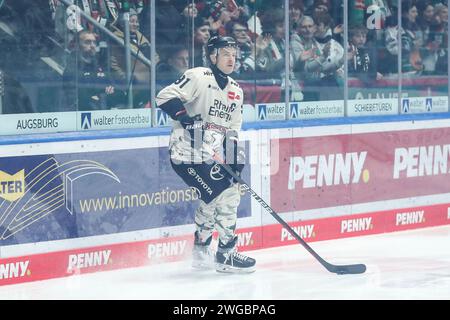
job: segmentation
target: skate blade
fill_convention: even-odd
[[[256,271],[256,269],[255,265],[251,267],[245,268],[238,268],[228,265],[220,264],[216,264],[216,271],[222,273],[235,273],[240,274],[251,273]]]

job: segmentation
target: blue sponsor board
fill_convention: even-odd
[[[175,173],[170,164],[167,147],[138,149],[15,157],[0,157],[0,246],[110,234],[189,224],[193,224],[195,211],[199,203],[197,194],[185,184]],[[242,198],[237,217],[246,217],[251,215],[251,203],[249,194],[245,194]],[[244,179],[250,182],[250,167],[246,166],[243,173]]]

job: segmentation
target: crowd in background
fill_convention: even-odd
[[[342,99],[345,58],[348,63],[348,76],[358,78],[368,86],[374,81],[397,74],[401,45],[401,71],[406,76],[447,75],[448,56],[448,4],[446,0],[431,0],[401,1],[401,15],[396,0],[348,0],[348,45],[344,45],[343,0],[289,0],[289,44],[285,43],[285,12],[282,0],[155,0],[155,40],[151,41],[150,0],[73,0],[72,2],[120,38],[124,39],[124,29],[121,12],[130,10],[131,48],[148,59],[156,69],[157,90],[177,79],[189,67],[208,66],[205,45],[212,35],[227,35],[235,38],[239,47],[236,66],[233,77],[239,80],[282,79],[286,77],[285,49],[290,47],[289,76],[292,100]],[[51,56],[56,42],[64,51],[64,58],[60,61],[64,83],[64,111],[83,108],[87,110],[126,106],[128,87],[133,86],[134,108],[149,106],[150,68],[139,59],[132,57],[132,82],[126,81],[124,48],[112,41],[91,23],[57,0],[5,0],[0,8],[0,31],[8,33],[7,25],[11,26],[11,34],[21,37],[16,42],[0,40],[0,48],[4,51],[0,67],[8,71],[12,61],[25,60],[20,66],[26,70],[37,56]],[[151,57],[150,52],[153,44],[157,55]],[[26,32],[19,32],[21,26]]]

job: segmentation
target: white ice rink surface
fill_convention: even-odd
[[[100,299],[201,300],[267,299],[300,300],[333,300],[337,299],[366,300],[407,300],[450,299],[450,225],[416,230],[310,243],[311,247],[327,261],[334,264],[364,263],[367,267],[366,273],[358,275],[338,275],[330,273],[319,264],[300,244],[290,246],[247,252],[257,260],[257,272],[250,274],[221,274],[214,271],[196,271],[191,269],[189,260],[180,262],[74,276],[63,278],[0,287],[0,300],[13,299],[91,299],[96,300]]]

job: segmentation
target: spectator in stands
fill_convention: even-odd
[[[294,60],[297,65],[304,65],[308,59],[314,57],[318,54],[319,50],[319,45],[316,40],[314,36],[316,32],[316,26],[312,17],[308,16],[304,16],[300,19],[298,27],[291,37],[290,40],[291,49],[293,54]],[[303,70],[303,66],[299,69]]]
[[[348,11],[349,15],[348,19],[350,25],[364,25],[366,21],[365,20],[364,18],[366,13],[366,9],[365,0],[350,0],[348,4]]]
[[[320,74],[320,80],[326,90],[320,98],[327,100],[328,99],[334,100],[343,99],[342,91],[340,87],[343,80],[344,53],[344,49],[337,41],[333,39],[333,32],[332,34],[333,22],[331,16],[327,13],[324,12],[315,14],[314,19],[316,26],[315,40],[318,41],[320,53],[318,70]]]
[[[446,26],[448,23],[448,9],[447,5],[442,3],[439,3],[435,5],[435,21],[439,24],[443,24],[441,25]]]
[[[434,74],[437,58],[437,52],[440,46],[434,39],[430,40],[430,35],[434,21],[434,6],[428,1],[418,2],[417,6],[419,14],[417,22],[422,33],[423,37],[423,45],[420,49],[423,65],[423,74]]]
[[[316,60],[317,62],[320,54],[319,43],[315,40],[316,26],[312,17],[304,15],[300,20],[298,27],[295,33],[291,35],[290,42],[292,52],[294,61],[294,72],[297,78],[303,81],[303,100],[307,101],[318,100],[319,98],[317,88],[313,88],[319,78],[318,72],[311,72],[313,66]]]
[[[189,67],[189,53],[187,48],[183,45],[179,44],[172,47],[172,49],[166,59],[162,61],[157,65],[156,72],[156,78],[158,87],[157,91],[177,80]]]
[[[398,23],[397,14],[393,14],[386,18],[386,27],[384,35],[385,50],[381,52],[380,56],[384,63],[378,65],[379,72],[385,75],[388,74],[394,74],[398,73],[398,56],[399,52],[398,39],[398,33],[400,32],[402,51],[401,69],[403,74],[413,75],[418,73],[421,69],[422,64],[420,56],[416,55],[419,51],[415,49],[414,40],[414,33],[410,31],[406,32],[404,28],[399,28]]]
[[[76,36],[77,32],[84,30],[97,31],[96,27],[86,19],[82,18],[71,6],[68,8],[58,0],[43,0],[48,2],[52,12],[52,17],[55,21],[55,31],[60,37],[60,38],[70,42]],[[84,13],[90,16],[102,25],[108,27],[115,25],[119,16],[119,6],[118,1],[112,1],[85,0],[81,1],[70,1],[79,7]],[[132,2],[130,5],[135,6]]]
[[[397,40],[399,30],[397,14],[396,13],[389,16],[386,20],[384,38],[384,44],[383,48],[380,52],[380,59],[382,59],[384,63],[380,64],[378,69],[381,73],[385,75],[398,73],[398,57],[399,51],[398,38]],[[403,29],[399,31],[403,34]],[[402,42],[403,44],[403,37]]]
[[[284,80],[286,72],[285,63],[285,49],[287,44],[285,42],[285,23],[284,9],[280,8],[279,4],[275,2],[268,2],[260,14],[262,33],[255,39],[255,55],[256,59],[255,63],[256,77],[266,79]],[[288,59],[290,59],[288,79],[286,88],[286,81],[281,81],[281,94],[284,95],[284,92],[289,91],[290,101],[298,101],[302,99],[301,89],[293,71],[293,59],[291,53]]]
[[[284,71],[285,59],[284,60],[285,42],[284,13],[283,9],[274,9],[269,12],[267,12],[261,17],[262,31],[263,31],[262,35],[257,38],[256,43],[260,50],[260,54],[257,54],[256,61],[256,66],[257,70],[264,72],[264,77],[280,78],[280,74]]]
[[[378,72],[376,67],[377,65],[376,55],[370,46],[367,46],[367,37],[368,29],[364,26],[356,26],[349,29],[349,43],[347,56],[348,62],[348,75],[351,77],[358,77],[366,86],[375,80],[379,80],[382,78],[382,74]]]
[[[146,0],[133,0],[134,3],[130,3],[130,9],[135,11],[138,15],[138,19],[140,24],[139,31],[149,40],[151,40],[151,29],[150,22],[151,24],[150,9],[151,9],[150,5],[150,1]]]
[[[313,5],[308,8],[307,13],[308,15],[313,16],[317,14],[324,13],[330,13],[330,9],[331,5],[329,1],[327,0],[314,0]]]
[[[297,28],[290,38],[290,43],[293,60],[293,71],[296,78],[303,81],[303,96],[301,100],[309,100],[307,101],[318,100],[317,91],[309,85],[318,80],[318,73],[310,71],[311,64],[318,59],[320,54],[319,43],[315,40],[316,26],[312,17],[304,15],[300,20]]]
[[[435,68],[435,74],[448,74],[447,66],[448,64],[448,10],[447,6],[441,3],[435,4],[435,11],[434,22],[430,29],[429,42],[432,42],[434,47],[436,48],[437,58]]]
[[[343,0],[336,1],[326,0],[314,0],[313,4],[309,7],[308,11],[308,15],[314,17],[318,15],[329,15],[332,21],[330,25],[335,26],[331,29],[332,33],[332,37],[342,45],[343,45],[344,40],[343,32],[344,34],[343,19]]]
[[[407,1],[402,4],[402,9],[403,13],[402,18],[402,26],[406,32],[411,33],[411,37],[413,38],[414,50],[419,48],[424,44],[422,31],[419,26],[418,19],[419,12],[415,1]]]
[[[27,65],[27,68],[33,68],[42,55],[47,55],[51,52],[53,45],[47,35],[53,35],[54,31],[54,24],[51,17],[51,11],[47,0],[37,0],[33,1],[21,0],[15,0],[13,1],[0,1],[2,5],[1,11],[0,22],[11,30],[7,33],[13,34],[13,38],[16,43],[15,48],[12,47],[13,52],[11,56],[14,60],[13,65]],[[13,74],[16,70],[9,70]],[[2,60],[4,57],[5,53],[2,53]]]
[[[96,35],[90,31],[83,30],[78,34],[77,39],[78,48],[71,54],[63,75],[63,87],[66,100],[64,104],[67,109],[62,111],[74,111],[79,110],[83,111],[90,110],[103,110],[123,106],[125,99],[124,93],[115,88],[107,71],[98,61],[96,52],[97,44]]]
[[[248,5],[247,3],[252,1],[227,0],[226,3],[227,9],[230,13],[231,19],[234,20],[243,20],[247,21],[249,17],[249,10]]]
[[[175,5],[178,1],[170,0],[155,0],[155,38],[156,36],[155,42],[157,51],[161,57],[165,56],[171,49],[172,45],[176,44],[179,39],[180,33],[184,26],[185,19]],[[150,21],[150,6],[147,6],[143,14],[143,21],[148,24]],[[150,32],[150,25],[145,27],[146,32]],[[144,34],[149,40],[150,38],[150,34]]]
[[[230,20],[240,20],[238,19],[249,20],[250,12],[253,8],[254,4],[254,0],[208,0],[204,1],[197,1],[197,7],[200,15],[210,20],[211,23],[215,22],[215,25],[211,25],[212,30],[216,30],[219,26],[223,30],[226,23]]]
[[[313,18],[315,22],[316,28],[315,39],[320,43],[328,43],[332,38],[332,25],[333,23],[332,18],[328,13],[324,12],[322,13],[317,13],[313,15]]]
[[[290,31],[295,34],[295,31],[298,27],[300,20],[303,15],[305,9],[304,6],[303,0],[290,0],[289,3],[289,11]]]
[[[199,15],[198,10],[195,4],[191,3],[190,2],[187,6],[186,5],[182,11],[182,15],[186,18],[194,19]]]
[[[10,114],[29,113],[33,113],[37,111],[33,107],[29,97],[26,91],[19,82],[15,79],[9,74],[4,71],[5,70],[0,69],[0,114]]]
[[[208,66],[208,60],[206,54],[206,45],[210,37],[210,24],[208,20],[202,17],[199,17],[194,20],[194,67],[198,67],[202,66],[204,67]]]
[[[308,14],[310,13],[308,9],[309,8],[313,6],[314,2],[314,0],[304,0],[305,14],[308,12]]]
[[[429,39],[428,38],[430,32],[430,28],[433,22],[434,18],[434,6],[428,1],[422,1],[417,4],[418,11],[419,13],[418,17],[417,22],[423,34],[424,43],[425,42]]]
[[[402,31],[401,35],[402,43],[402,72],[406,74],[416,74],[422,71],[423,67],[420,49],[423,44],[423,36],[420,28],[417,22],[418,11],[414,1],[404,1],[402,4]]]
[[[343,11],[344,5],[343,0],[314,0],[313,5],[308,9],[307,14],[314,17],[315,15],[328,13],[331,16],[333,21],[333,25],[339,26],[343,25],[344,21],[344,9]],[[344,32],[342,30],[336,30],[338,38],[344,37],[339,34]],[[349,4],[349,8],[351,8],[351,0],[348,0]],[[366,4],[371,0],[363,0]],[[351,15],[351,9],[349,11],[349,15]],[[364,9],[368,7],[365,5]]]
[[[133,88],[133,104],[135,108],[140,108],[145,106],[150,99],[150,68],[132,54],[130,63],[131,65],[131,80]],[[133,50],[144,56],[148,59],[150,59],[150,42],[139,30],[140,25],[138,15],[136,11],[132,9],[129,16],[130,40],[130,45]],[[127,83],[125,52],[124,47],[123,47],[115,43],[111,47],[111,65],[112,75],[116,81],[122,84],[122,89],[127,91],[131,83]],[[114,34],[120,38],[124,39],[123,19],[114,29]],[[155,63],[158,63],[159,57],[157,53]]]
[[[189,65],[189,53],[187,48],[183,46],[174,47],[173,54],[169,56],[167,60],[168,64],[172,66],[175,71],[174,75],[175,75],[174,81],[177,79],[188,69]]]
[[[257,7],[254,0],[235,0],[233,1],[229,0],[228,3],[228,8],[232,15],[232,19],[235,20],[249,21],[250,18],[254,13],[257,9]],[[237,11],[236,13],[236,9],[234,9],[237,5]]]
[[[344,51],[342,47],[339,43],[332,39],[330,28],[331,17],[327,14],[320,14],[316,16],[317,21],[309,16],[305,16],[301,19],[298,34],[291,37],[291,45],[295,61],[294,69],[299,79],[303,80],[303,93],[305,101],[331,100],[335,100],[343,98],[339,81],[343,74]]]
[[[206,17],[210,24],[210,30],[211,36],[217,35],[224,36],[226,35],[225,26],[232,19],[232,15],[225,4],[221,1],[212,1],[207,4],[208,13]],[[235,15],[239,15],[239,11],[236,9]]]
[[[146,4],[148,5],[150,4],[148,0],[128,0],[131,8],[132,8],[139,14],[142,12]]]
[[[227,35],[231,36],[236,40],[238,47],[237,55],[234,73],[235,74],[231,76],[236,79],[253,78],[254,76],[253,71],[255,70],[255,66],[256,48],[249,34],[249,30],[246,22],[241,20],[233,20],[226,24],[226,29]]]

